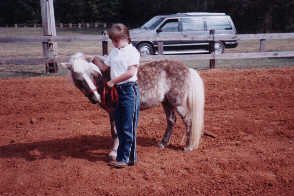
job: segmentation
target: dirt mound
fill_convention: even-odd
[[[179,117],[168,149],[160,150],[156,144],[162,137],[165,127],[165,117],[160,107],[141,112],[138,133],[138,154],[139,162],[137,166],[120,170],[112,169],[107,165],[106,156],[111,146],[110,128],[107,113],[88,102],[66,77],[40,77],[24,79],[12,79],[0,80],[0,195],[262,195],[292,195],[294,190],[294,69],[289,67],[284,69],[218,70],[201,71],[201,76],[205,79],[206,91],[206,110],[205,129],[217,134],[217,138],[203,137],[200,148],[190,153],[183,153],[180,143],[183,134],[184,126]]]

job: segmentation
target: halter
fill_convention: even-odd
[[[109,87],[106,85],[105,85],[102,92],[101,99],[101,107],[105,109],[105,110],[109,112],[113,112],[117,106],[118,104],[118,94],[117,90],[115,86],[111,87]]]
[[[109,76],[109,70],[106,70],[101,74],[102,78],[100,78],[96,76],[93,77],[94,81],[94,83],[98,91],[98,92],[101,96],[101,101],[100,106],[104,109],[109,112],[113,112],[117,106],[119,99],[117,90],[115,86],[111,87],[110,87],[106,84],[110,77]],[[101,85],[98,85],[99,84]]]
[[[94,96],[93,95],[96,91],[100,94],[101,98],[101,101],[100,106],[107,111],[110,112],[114,111],[118,103],[118,93],[116,87],[108,87],[106,83],[110,78],[110,69],[109,69],[105,71],[100,70],[99,67],[94,66],[90,67],[91,70],[92,67],[93,71],[90,72],[92,73],[85,73],[86,70],[89,70],[89,68],[85,68],[92,65],[87,64],[90,62],[88,62],[83,59],[84,55],[83,53],[77,53],[73,55],[72,54],[70,61],[71,65],[76,65],[76,64],[78,59],[79,63],[74,69],[71,67],[72,76],[74,80],[75,85],[89,98],[92,103],[94,103],[90,96]],[[75,73],[76,69],[81,73],[89,74],[89,79],[92,80],[93,84],[94,84],[95,88],[88,87],[87,91],[81,82],[83,81],[76,81],[79,80],[76,78],[80,75]],[[85,79],[82,80],[84,81]]]

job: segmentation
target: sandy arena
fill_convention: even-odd
[[[205,81],[206,91],[205,129],[216,134],[216,139],[204,135],[199,149],[189,153],[183,153],[181,143],[184,127],[179,117],[168,149],[160,150],[157,145],[165,130],[165,116],[160,106],[141,112],[138,133],[138,166],[118,170],[108,167],[106,156],[111,146],[110,127],[107,114],[101,109],[91,104],[73,85],[67,77],[38,77],[23,79],[4,79],[0,81],[0,196],[35,195],[158,195],[293,195],[294,191],[294,68],[282,68],[235,70],[209,70],[199,72]]]

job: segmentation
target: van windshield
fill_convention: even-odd
[[[164,20],[164,17],[156,16],[152,18],[144,24],[141,28],[153,30],[154,29]]]

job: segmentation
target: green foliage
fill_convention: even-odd
[[[109,22],[116,18],[117,17],[119,17],[119,13],[120,1],[118,0],[83,0],[85,1],[77,0],[55,0],[55,4],[56,20],[59,22],[70,22],[74,23],[81,22],[87,22],[104,21]]]
[[[39,22],[41,18],[39,1],[33,0],[1,0],[0,7],[0,24],[12,24],[17,22],[20,23],[34,23]]]
[[[250,32],[273,32],[294,31],[294,0],[204,0],[116,0],[54,0],[56,21],[65,23],[90,22],[105,22],[109,23],[121,21],[132,27],[139,26],[154,15],[182,12],[208,11],[213,12],[224,12],[232,16],[239,32],[245,33]],[[40,13],[40,0],[0,0],[0,25],[19,23],[40,23],[41,18]]]

